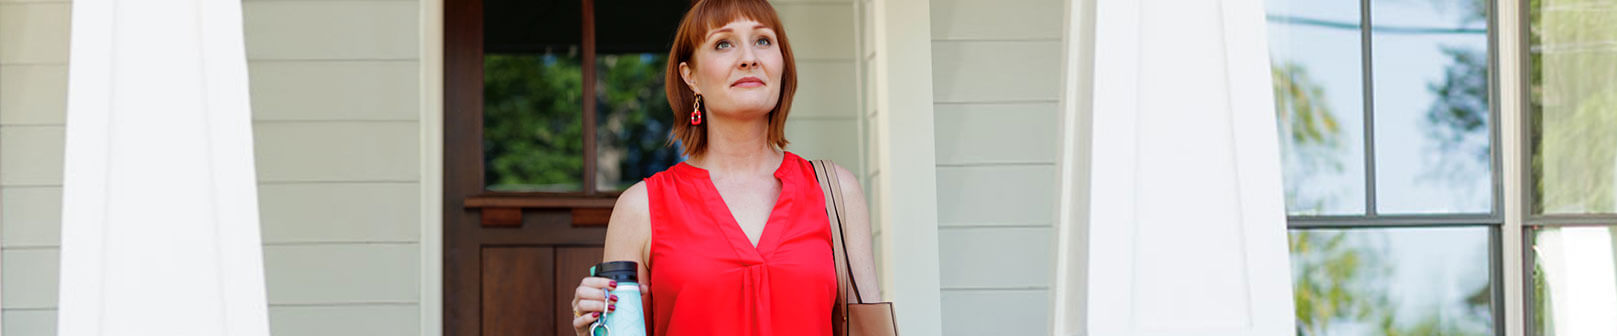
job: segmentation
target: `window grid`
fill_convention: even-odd
[[[1521,308],[1523,313],[1522,335],[1542,336],[1537,324],[1538,312],[1535,303],[1534,277],[1537,267],[1534,250],[1535,234],[1542,230],[1575,227],[1617,227],[1617,214],[1540,214],[1535,211],[1536,194],[1533,190],[1538,183],[1531,163],[1537,152],[1530,141],[1538,125],[1533,122],[1532,115],[1542,112],[1533,110],[1531,97],[1532,77],[1525,75],[1517,93],[1521,98],[1518,106],[1521,112],[1517,115],[1520,138],[1511,140],[1523,149],[1520,162],[1514,163],[1521,166],[1520,177],[1524,184],[1520,205],[1523,210],[1520,215],[1522,226],[1522,270],[1521,275],[1523,299]],[[1517,29],[1521,32],[1518,37],[1521,47],[1517,51],[1519,58],[1519,66],[1522,72],[1529,74],[1533,71],[1530,38],[1532,5],[1530,1],[1520,0],[1515,3],[1517,7]]]
[[[1371,0],[1360,0],[1360,47],[1363,111],[1365,215],[1287,215],[1287,230],[1449,227],[1488,227],[1489,290],[1492,295],[1490,306],[1494,335],[1506,335],[1503,282],[1504,274],[1502,236],[1504,221],[1503,155],[1500,126],[1501,108],[1498,103],[1499,85],[1497,34],[1498,19],[1495,13],[1498,0],[1488,0],[1486,13],[1488,69],[1487,100],[1489,105],[1490,173],[1492,200],[1489,214],[1380,214],[1377,208],[1376,187],[1373,58]],[[1524,238],[1527,242],[1524,249],[1526,286],[1532,286],[1531,225],[1534,221],[1524,221]],[[1517,2],[1524,8],[1521,12],[1522,38],[1526,46],[1526,0]],[[1524,309],[1524,321],[1532,321],[1532,309]],[[1531,308],[1531,292],[1530,287],[1523,302]],[[1532,185],[1530,169],[1524,169],[1528,185]],[[1529,322],[1523,324],[1529,335],[1534,335]],[[1524,144],[1529,133],[1523,132],[1523,139],[1512,139]],[[1523,64],[1530,64],[1523,47]],[[1529,85],[1522,85],[1522,94],[1525,98]],[[1611,221],[1617,221],[1617,216],[1602,216]],[[1531,205],[1531,191],[1525,200]],[[1523,162],[1523,167],[1531,167],[1529,162]],[[1523,107],[1531,103],[1523,99]],[[1531,160],[1530,152],[1524,160]]]

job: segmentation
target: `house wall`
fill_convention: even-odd
[[[247,1],[243,7],[254,121],[266,279],[272,333],[289,335],[418,334],[420,211],[420,167],[418,3],[411,1]],[[9,2],[0,4],[0,152],[0,238],[4,295],[0,314],[7,335],[55,335],[63,133],[70,3],[65,1]]]
[[[280,335],[437,335],[438,301],[430,297],[439,260],[427,260],[439,220],[421,210],[438,206],[435,168],[442,147],[422,142],[435,140],[436,118],[421,118],[442,109],[420,103],[439,94],[435,85],[425,85],[421,55],[438,55],[437,44],[423,40],[423,22],[442,22],[415,0],[357,0],[301,1],[245,0],[243,10],[255,132],[255,145],[271,332]],[[9,336],[55,335],[61,190],[70,2],[63,0],[0,0],[0,289],[0,331]],[[856,3],[852,0],[790,0],[775,2],[792,40],[802,78],[788,129],[791,150],[807,158],[830,158],[865,178],[860,114]]]
[[[1061,138],[1059,96],[1062,78],[1062,37],[1065,2],[1060,0],[931,0],[934,107],[935,111],[939,250],[943,330],[945,335],[1026,334],[1050,334],[1054,271],[1057,263],[1055,218],[1058,200],[1057,162]]]
[[[861,136],[863,124],[860,118],[859,81],[861,70],[858,66],[857,19],[858,9],[854,0],[771,0],[785,27],[786,33],[792,46],[797,66],[798,85],[786,129],[787,138],[791,143],[787,149],[807,159],[830,159],[863,178],[867,175],[861,150],[865,145]]]
[[[290,335],[386,334],[420,334],[421,268],[425,260],[420,259],[420,197],[421,183],[420,71],[419,4],[415,1],[346,1],[294,2],[248,0],[243,9],[255,125],[255,137],[268,298],[272,333]]]
[[[59,243],[59,234],[66,92],[70,3],[63,1],[28,1],[0,0],[0,317],[5,335],[54,335]]]

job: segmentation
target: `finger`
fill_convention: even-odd
[[[593,287],[581,286],[576,289],[574,294],[575,300],[606,300],[608,294],[605,289]]]
[[[587,277],[581,280],[580,287],[588,287],[604,289],[613,289],[615,286],[615,281],[606,278],[598,277]]]
[[[582,313],[599,312],[608,311],[609,304],[600,300],[580,300],[575,306],[576,310]]]
[[[601,313],[595,312],[597,313],[588,313],[578,316],[573,319],[573,325],[576,330],[582,333],[590,324],[595,322],[599,317]]]

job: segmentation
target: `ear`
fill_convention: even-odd
[[[680,62],[679,67],[681,77],[685,84],[693,90],[695,94],[701,94],[700,90],[696,84],[695,80],[691,75],[692,70],[687,62]]]

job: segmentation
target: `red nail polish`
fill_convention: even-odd
[[[615,311],[615,305],[609,305],[608,309],[609,313],[611,311]]]
[[[609,286],[615,288],[617,286],[617,282],[615,281],[610,281],[609,284]]]
[[[594,316],[592,317],[599,318],[601,314],[601,312],[595,312],[591,314]]]
[[[615,295],[611,295],[611,297],[610,297],[612,301],[617,301],[618,299],[619,298]]]

